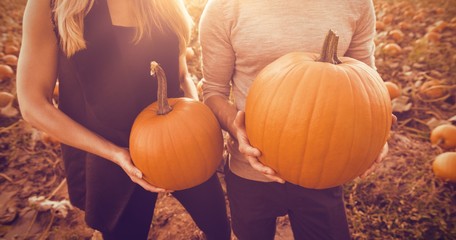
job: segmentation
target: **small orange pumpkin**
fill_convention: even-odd
[[[322,54],[295,52],[284,55],[264,68],[257,76],[250,88],[246,101],[246,131],[251,144],[262,152],[260,161],[273,169],[285,180],[303,187],[321,189],[340,185],[357,177],[370,167],[381,151],[388,137],[392,121],[391,101],[387,89],[378,73],[366,64],[352,58],[336,56],[338,38],[331,30],[325,41]]]
[[[382,49],[383,53],[388,56],[392,57],[396,56],[402,52],[402,48],[397,44],[395,43],[387,43]]]
[[[377,32],[381,32],[381,31],[385,30],[385,24],[381,21],[376,21],[376,30]]]
[[[451,182],[456,182],[456,152],[445,152],[443,153],[438,155],[434,160],[432,164],[432,168],[435,175],[435,176],[444,180],[453,181]]]
[[[0,64],[0,82],[4,80],[13,78],[15,74],[13,69],[8,65],[4,64]]]
[[[433,145],[437,145],[445,149],[449,149],[454,148],[456,147],[456,126],[455,126],[451,124],[444,124],[436,127],[432,130],[430,136],[430,140]]]
[[[401,95],[401,91],[398,85],[392,82],[387,81],[389,82],[384,82],[384,83],[388,90],[390,97],[390,99],[393,99],[399,97]]]
[[[17,56],[16,56],[12,54],[8,54],[2,57],[2,58],[5,63],[6,64],[13,67],[17,66],[18,59]]]
[[[397,29],[393,29],[395,30],[391,30],[388,34],[389,37],[393,39],[397,42],[399,42],[403,41],[405,35],[404,34],[401,30]]]
[[[429,100],[442,99],[443,99],[449,96],[449,86],[444,83],[444,81],[435,79],[431,79],[423,83],[419,88],[419,95],[425,99]]]
[[[151,74],[156,74],[158,81],[158,100],[147,107],[137,116],[132,127],[130,138],[130,152],[133,163],[141,170],[146,181],[155,186],[170,190],[180,190],[193,187],[202,183],[212,176],[221,162],[223,151],[223,139],[221,129],[217,120],[208,106],[201,102],[187,98],[167,98],[166,79],[164,71],[156,62],[151,62]]]

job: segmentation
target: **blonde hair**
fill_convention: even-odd
[[[186,9],[182,0],[127,0],[131,2],[131,8],[136,28],[136,32],[132,41],[136,43],[146,35],[151,36],[154,27],[163,32],[167,27],[176,34],[179,40],[179,48],[181,54],[185,53],[186,46],[190,40],[191,32],[191,28],[193,24],[192,20]],[[84,28],[84,18],[93,6],[95,0],[55,0],[54,15],[60,37],[60,44],[65,54],[69,57],[78,51],[86,48],[86,43],[83,36]]]

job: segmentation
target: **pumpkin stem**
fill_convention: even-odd
[[[161,66],[157,63],[157,62],[153,61],[150,64],[150,72],[151,76],[155,75],[158,81],[158,90],[157,95],[158,107],[157,114],[160,115],[164,115],[172,111],[172,107],[170,106],[169,106],[167,94],[167,81],[165,73]]]
[[[334,64],[338,64],[342,63],[338,57],[337,55],[337,51],[339,36],[335,34],[333,30],[330,29],[325,39],[320,57],[318,61],[321,62],[325,62]]]

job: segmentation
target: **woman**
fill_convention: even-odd
[[[165,70],[168,80],[168,96],[173,97],[185,96],[197,99],[195,87],[188,75],[184,52],[190,35],[191,20],[182,2],[177,0],[49,0],[45,1],[28,1],[23,20],[23,39],[17,77],[18,98],[23,118],[41,130],[47,132],[62,142],[62,150],[67,176],[70,199],[73,204],[85,211],[87,224],[102,233],[104,239],[147,239],[148,234],[158,193],[168,191],[149,184],[142,179],[142,173],[132,164],[128,150],[128,142],[130,129],[137,114],[156,99],[157,83],[151,79],[149,65],[152,60],[157,61]],[[223,193],[218,177],[214,175],[205,183],[190,189],[173,192],[174,196],[181,202],[208,239],[230,239],[230,233]],[[51,100],[56,78],[60,87],[59,109],[54,107]]]

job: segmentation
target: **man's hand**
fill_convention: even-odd
[[[258,149],[251,146],[249,141],[247,135],[245,127],[245,112],[239,110],[234,121],[234,125],[236,136],[235,136],[238,141],[239,146],[239,150],[247,159],[252,167],[253,168],[261,173],[273,181],[281,183],[286,183],[282,178],[278,177],[275,171],[261,163],[257,158],[261,156],[261,152]]]

